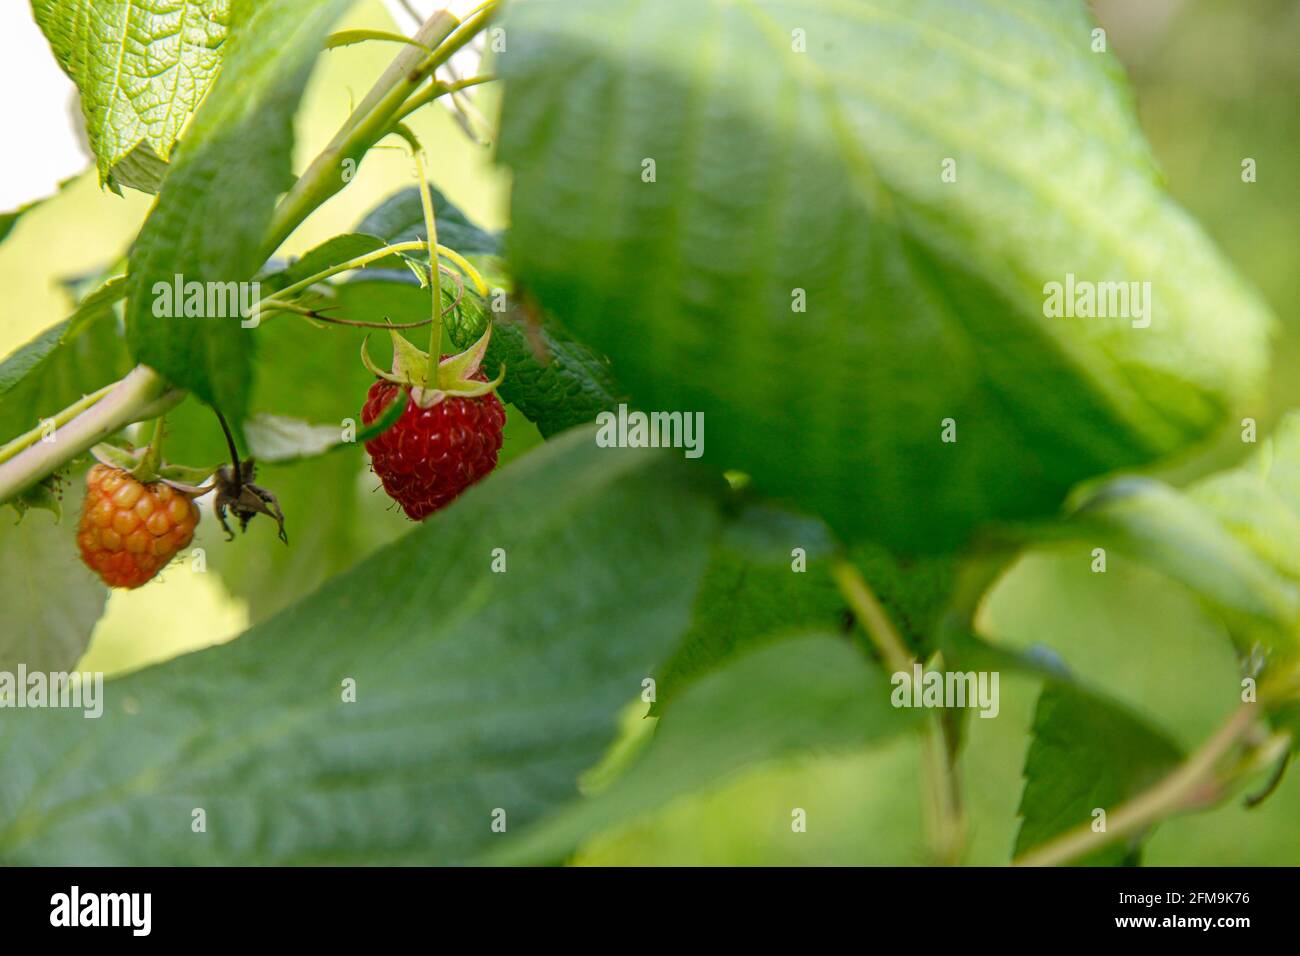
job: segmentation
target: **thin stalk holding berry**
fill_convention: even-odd
[[[441,271],[438,267],[439,246],[437,242],[437,230],[436,217],[420,152],[417,148],[412,154],[417,168],[420,198],[427,231],[427,241],[430,260],[430,282],[432,297],[432,312],[426,381],[436,388],[439,384],[437,376],[441,357],[442,328]]]

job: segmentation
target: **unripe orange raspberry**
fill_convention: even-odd
[[[83,561],[110,587],[135,588],[149,581],[183,548],[192,540],[199,518],[199,510],[188,495],[162,482],[141,483],[124,470],[100,463],[93,466],[87,476],[87,487],[77,538]]]

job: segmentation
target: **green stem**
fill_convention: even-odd
[[[165,416],[159,416],[144,425],[144,431],[141,437],[148,442],[147,450],[133,474],[137,480],[146,483],[156,480],[162,464],[162,444],[164,433],[164,424]]]
[[[936,716],[928,720],[923,744],[926,773],[926,792],[929,809],[931,849],[938,863],[952,865],[959,862],[964,844],[965,822],[963,817],[960,784],[955,768],[948,733],[941,718]],[[832,576],[845,599],[877,648],[886,667],[893,673],[904,673],[911,676],[915,659],[894,627],[887,613],[855,565],[840,557],[831,567]]]
[[[55,432],[55,441],[34,443],[0,466],[0,503],[7,501],[31,487],[96,444],[131,423],[159,416],[181,401],[186,392],[170,387],[164,379],[147,366],[137,366],[94,404],[73,417]]]
[[[363,268],[372,263],[396,254],[404,252],[423,251],[426,247],[426,242],[413,240],[411,241],[389,245],[330,267],[279,290],[262,301],[261,306],[283,299],[287,299],[295,294],[337,274]]]
[[[414,240],[387,246],[332,266],[292,284],[268,296],[259,303],[259,308],[282,308],[280,302],[313,285],[340,273],[363,268],[388,256],[404,252],[425,251],[429,245],[423,241]],[[435,243],[437,256],[446,257],[462,268],[474,284],[480,295],[487,296],[488,289],[480,273],[461,254],[450,248]]]
[[[441,271],[439,267],[436,217],[424,167],[418,150],[413,150],[412,154],[417,167],[420,195],[427,232],[430,263],[430,282],[432,297],[432,317],[425,383],[431,389],[439,388],[438,372],[441,356],[442,328]]]
[[[437,12],[424,23],[413,38],[417,43],[434,50],[431,55],[416,45],[407,46],[397,56],[320,154],[315,158],[275,209],[262,252],[263,259],[269,258],[291,233],[316,209],[346,185],[342,172],[342,163],[349,158],[359,165],[366,152],[388,132],[408,99],[432,73],[479,32],[496,12],[497,2],[490,2],[463,23],[445,10]]]
[[[496,80],[495,76],[485,75],[460,80],[452,83],[436,82],[412,96],[394,119],[394,123],[402,122],[410,115],[422,107],[447,94],[453,94],[475,86],[481,85]]]
[[[893,672],[910,672],[915,659],[897,632],[880,602],[856,567],[845,559],[838,559],[832,566],[832,575],[839,589],[881,654],[885,666]]]
[[[1178,768],[1159,783],[1116,808],[1108,817],[1105,832],[1093,832],[1090,823],[1082,824],[1013,861],[1016,866],[1052,866],[1065,863],[1141,831],[1162,819],[1178,812],[1207,806],[1222,798],[1228,781],[1219,777],[1217,770],[1219,763],[1244,737],[1262,713],[1258,703],[1243,703],[1213,735]]]
[[[47,433],[48,424],[52,422],[57,429],[83,411],[91,407],[108,394],[118,383],[114,382],[86,396],[63,409],[54,416],[35,428],[13,439],[0,448],[0,465],[43,438]]]

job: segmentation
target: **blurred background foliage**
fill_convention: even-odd
[[[1093,8],[1130,75],[1140,118],[1174,196],[1199,219],[1241,271],[1258,285],[1283,321],[1272,374],[1256,416],[1264,433],[1282,410],[1300,405],[1300,323],[1293,304],[1300,295],[1294,159],[1300,140],[1295,94],[1300,87],[1300,5],[1291,0],[1097,0]],[[1090,683],[1105,688],[1186,746],[1198,742],[1236,701],[1235,665],[1223,630],[1182,588],[1149,571],[1113,559],[1107,575],[1091,574],[1086,551],[1063,550],[1027,556],[1010,571],[987,600],[980,620],[985,632],[1008,645],[1049,647]],[[575,862],[598,864],[902,864],[924,862],[919,741],[907,737],[870,752],[763,767],[587,844]],[[150,198],[129,190],[122,199],[98,188],[92,169],[23,220],[0,250],[0,288],[5,289],[0,351],[9,352],[71,311],[59,280],[96,271],[122,255],[148,210]],[[227,594],[218,577],[172,569],[162,584],[112,595],[82,666],[115,674],[234,637],[248,624],[249,605]],[[969,863],[1005,864],[1015,837],[1022,768],[1039,682],[1004,673],[998,719],[973,719],[963,760],[971,828]],[[1147,864],[1295,864],[1300,856],[1300,776],[1293,771],[1269,801],[1249,812],[1237,800],[1218,810],[1163,823],[1145,850]],[[424,109],[410,123],[431,152],[433,181],[456,203],[489,228],[504,228],[507,181],[486,150],[467,141],[444,110]],[[324,55],[298,120],[298,166],[318,151],[393,53],[383,44],[360,44]],[[394,148],[371,154],[356,181],[313,216],[283,250],[295,255],[353,226],[380,200],[412,182],[409,157]],[[365,0],[337,28],[393,28],[378,0]],[[372,546],[404,529],[378,498],[363,495],[377,528]],[[518,453],[538,440],[534,430],[513,424],[509,454]],[[653,724],[629,712],[623,748]],[[1258,183],[1243,184],[1240,165],[1246,156],[1258,162]],[[278,548],[270,528],[252,526],[258,548]],[[807,811],[807,833],[791,833],[791,809]],[[209,520],[199,544],[221,547]],[[361,492],[375,480],[358,474]]]

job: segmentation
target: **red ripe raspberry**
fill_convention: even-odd
[[[199,518],[199,510],[189,496],[162,482],[140,483],[125,470],[98,463],[87,474],[87,488],[78,530],[77,540],[83,561],[110,587],[136,588],[149,581],[183,548],[192,540]]]
[[[429,408],[420,408],[412,398],[395,425],[364,445],[388,495],[400,504],[409,518],[419,521],[445,506],[495,468],[502,443],[505,411],[495,392],[474,398],[447,396]],[[398,388],[411,388],[380,380],[371,385],[362,414],[363,424],[371,424],[397,395]],[[474,379],[485,381],[485,377],[478,373]]]

